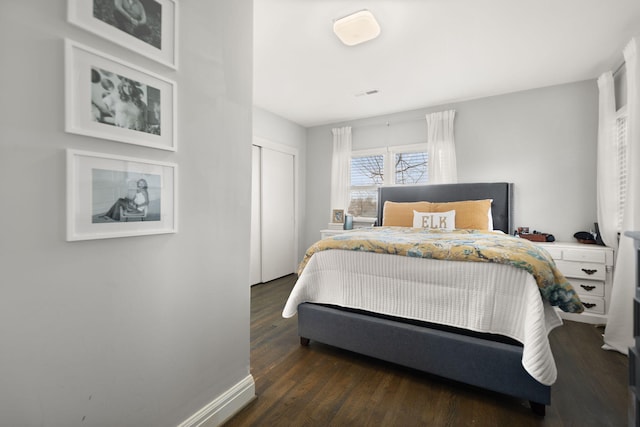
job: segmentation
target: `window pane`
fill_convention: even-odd
[[[411,153],[398,153],[395,157],[395,184],[426,184],[428,179],[427,168],[427,152],[413,152]]]
[[[351,196],[350,204],[347,213],[357,217],[377,217],[377,189],[364,189],[362,190],[353,190],[350,192]]]
[[[384,155],[371,155],[373,156],[355,157],[351,158],[351,186],[366,186],[379,185],[383,184],[383,175],[384,167],[383,163]]]

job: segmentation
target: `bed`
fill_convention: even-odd
[[[563,323],[551,304],[558,304],[558,300],[548,301],[540,296],[548,294],[530,271],[505,264],[432,259],[435,253],[401,256],[363,248],[367,233],[404,233],[401,238],[414,239],[413,231],[401,227],[378,227],[370,230],[356,230],[320,241],[307,251],[300,276],[283,310],[283,317],[298,316],[298,332],[301,344],[306,345],[313,340],[464,383],[528,400],[534,413],[542,416],[550,402],[550,391],[557,374],[547,337],[549,332]],[[513,230],[513,186],[509,183],[468,183],[419,186],[380,187],[378,203],[378,224],[385,224],[385,212],[390,216],[390,207],[418,201],[437,203],[461,201],[489,201],[488,230],[481,235],[490,240],[510,235]],[[563,310],[581,311],[581,303],[569,284],[562,282],[560,302]],[[357,242],[356,250],[341,250],[342,246],[314,252],[311,248],[341,244],[350,240]],[[464,242],[477,237],[474,230],[457,230]],[[453,252],[450,245],[445,252]]]

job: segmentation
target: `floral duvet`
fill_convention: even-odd
[[[380,253],[420,258],[505,264],[527,271],[534,277],[542,297],[565,312],[580,313],[584,308],[574,289],[558,269],[550,255],[542,248],[527,240],[507,235],[503,233],[472,230],[457,230],[449,231],[429,230],[401,227],[375,227],[355,230],[318,241],[308,249],[297,273],[301,274],[310,258],[317,252],[334,249]]]

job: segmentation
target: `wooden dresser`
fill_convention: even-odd
[[[565,319],[594,324],[606,324],[613,279],[614,257],[614,250],[608,247],[597,245],[563,242],[554,242],[552,243],[536,243],[546,249],[554,259],[557,266],[572,285],[578,294],[585,307],[585,312],[578,314],[560,312],[561,317]]]

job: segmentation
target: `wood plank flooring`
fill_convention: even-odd
[[[226,423],[226,427],[247,426],[481,426],[626,426],[628,417],[627,357],[616,352],[601,350],[603,329],[590,325],[568,321],[549,335],[558,370],[558,380],[552,388],[551,403],[544,418],[534,415],[525,401],[454,382],[328,346],[312,341],[309,347],[300,346],[297,334],[297,318],[282,319],[281,312],[287,297],[295,282],[297,276],[291,275],[268,283],[254,286],[251,291],[251,372],[256,382],[257,399]]]

